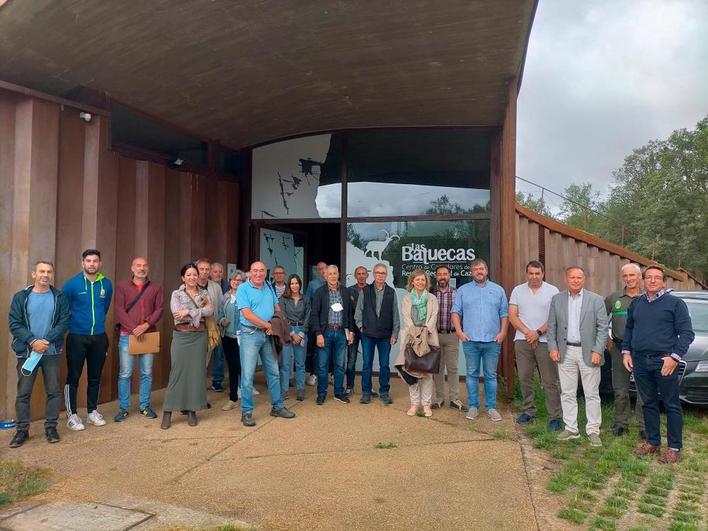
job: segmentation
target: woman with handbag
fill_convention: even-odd
[[[409,384],[409,390],[411,406],[407,412],[408,416],[415,416],[422,404],[426,418],[433,415],[431,406],[434,390],[433,373],[416,370],[410,367],[424,368],[429,365],[426,370],[438,370],[435,365],[439,368],[439,343],[437,330],[438,308],[437,298],[429,293],[429,278],[425,271],[418,269],[412,272],[409,278],[407,288],[408,293],[403,297],[401,314],[403,323],[400,335],[399,352],[395,365],[405,373],[404,378]],[[432,362],[437,355],[437,363],[417,363],[428,361]],[[424,360],[425,355],[431,357]]]
[[[246,278],[242,270],[236,270],[229,276],[229,290],[224,294],[219,323],[224,332],[222,342],[229,373],[229,399],[221,409],[227,411],[234,409],[239,399],[238,390],[241,368],[238,341],[238,335],[240,331],[240,318],[236,302],[236,296],[238,288]]]
[[[171,369],[163,407],[162,429],[170,429],[172,410],[182,410],[187,412],[189,426],[197,426],[196,411],[207,408],[205,352],[208,353],[208,339],[205,318],[214,315],[214,310],[207,291],[199,288],[197,282],[199,273],[195,265],[189,262],[181,268],[182,285],[172,293],[170,306],[174,320],[174,328],[171,346]]]

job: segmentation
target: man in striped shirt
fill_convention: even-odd
[[[439,305],[438,330],[441,352],[441,358],[440,371],[434,377],[436,396],[432,408],[437,409],[443,406],[445,402],[445,371],[447,367],[447,375],[449,406],[460,411],[467,411],[468,407],[459,400],[459,379],[458,374],[459,342],[451,318],[451,310],[456,296],[457,290],[449,284],[450,272],[447,266],[440,266],[435,270],[436,286],[430,291],[437,297]]]

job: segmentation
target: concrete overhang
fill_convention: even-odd
[[[273,0],[257,1],[97,0],[0,0],[0,79],[63,97],[80,86],[107,92],[112,98],[235,149],[303,133],[351,128],[427,126],[500,126],[504,119],[509,83],[519,81],[537,0],[403,0],[377,1]]]

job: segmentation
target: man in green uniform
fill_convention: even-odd
[[[610,319],[611,335],[607,343],[607,348],[611,354],[612,364],[612,382],[614,393],[614,422],[611,431],[613,435],[618,436],[627,434],[631,410],[631,404],[628,391],[630,374],[623,365],[622,360],[621,348],[627,317],[627,310],[633,299],[643,294],[641,283],[641,269],[637,264],[629,263],[620,268],[625,288],[606,297],[605,304]],[[644,422],[641,399],[637,392],[636,409],[636,416],[640,429],[640,438],[645,439]]]

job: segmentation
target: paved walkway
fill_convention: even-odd
[[[59,517],[47,518],[46,513],[70,515],[72,510],[94,510],[98,529],[142,529],[210,527],[226,524],[272,529],[491,529],[536,530],[537,526],[519,442],[504,439],[503,432],[515,430],[510,412],[501,407],[504,421],[493,424],[483,412],[475,422],[466,421],[463,414],[446,407],[430,419],[405,416],[409,400],[405,383],[393,377],[393,405],[386,407],[377,400],[368,405],[358,404],[358,394],[349,406],[330,399],[322,406],[315,406],[312,387],[307,388],[307,401],[300,403],[290,399],[287,404],[299,416],[294,420],[272,419],[263,382],[255,413],[257,428],[246,429],[240,423],[240,411],[222,412],[219,407],[227,400],[226,394],[208,393],[214,409],[199,413],[199,425],[192,429],[178,413],[170,430],[159,430],[159,420],[148,420],[133,412],[122,424],[112,422],[117,403],[102,405],[102,411],[109,422],[105,427],[88,426],[84,432],[68,432],[62,420],[60,427],[61,443],[49,446],[43,438],[42,422],[32,424],[30,441],[18,450],[6,450],[3,455],[30,465],[49,466],[55,471],[50,491],[0,515],[1,528],[24,529],[61,528]],[[159,391],[154,398],[157,412],[163,396]],[[376,448],[378,443],[396,445],[389,449]],[[9,431],[0,444],[9,443]]]

